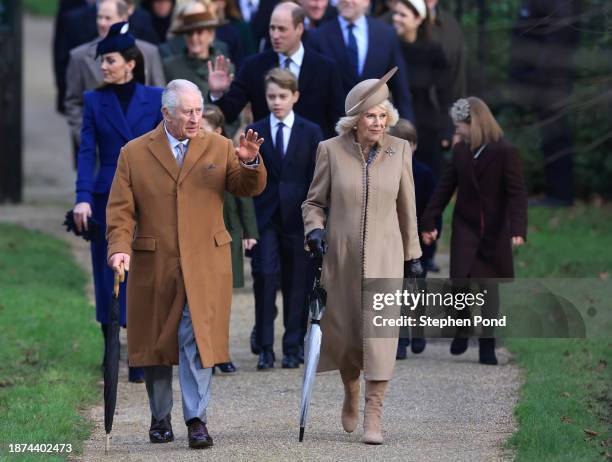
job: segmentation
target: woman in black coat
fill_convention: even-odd
[[[442,170],[442,148],[449,149],[453,128],[448,112],[451,102],[451,86],[448,62],[440,45],[430,39],[428,12],[425,0],[397,0],[393,10],[393,24],[400,40],[401,49],[409,71],[409,83],[419,139],[419,144],[415,154],[418,160],[427,164],[438,178]]]
[[[436,221],[442,214],[456,190],[457,194],[452,223],[450,277],[481,279],[514,277],[512,247],[523,244],[526,237],[527,227],[527,194],[518,152],[510,143],[503,139],[503,133],[486,104],[478,98],[470,97],[456,101],[451,110],[451,116],[456,128],[456,143],[453,148],[453,158],[439,181],[422,219],[423,240],[426,245],[437,239]],[[483,335],[480,339],[480,363],[497,364],[494,348],[493,328],[483,330]],[[483,317],[492,318],[497,317],[499,297],[497,284],[484,282],[487,290],[487,302],[483,309]],[[467,337],[456,337],[451,344],[451,354],[462,354],[467,348]]]

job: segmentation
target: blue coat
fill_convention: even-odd
[[[84,92],[84,111],[79,154],[76,187],[76,202],[87,202],[91,204],[93,217],[101,226],[102,235],[106,233],[106,205],[121,148],[128,142],[154,129],[162,121],[161,108],[161,97],[162,89],[137,84],[126,114],[122,110],[114,91],[109,88]],[[107,240],[102,237],[91,245],[97,320],[105,325],[109,323],[108,316],[112,300],[111,295],[113,284],[113,273],[107,264]],[[126,284],[121,286],[121,324],[126,325],[125,299]]]
[[[301,206],[307,195],[313,175],[316,161],[316,153],[319,142],[323,140],[323,135],[319,126],[301,117],[296,114],[284,159],[280,158],[273,145],[269,116],[256,122],[249,127],[256,131],[264,138],[264,142],[260,149],[260,153],[264,161],[268,174],[266,187],[262,193],[254,198],[255,209],[258,227],[261,234],[279,208],[284,233],[300,235],[304,234]]]
[[[316,29],[309,32],[308,45],[322,54],[330,58],[338,64],[345,96],[359,81],[381,77],[393,67],[398,65],[398,72],[388,83],[393,99],[394,105],[398,109],[400,116],[409,120],[415,122],[408,82],[408,76],[407,69],[397,36],[394,28],[375,18],[367,17],[368,33],[368,47],[362,75],[358,76],[350,61],[339,21],[336,19],[325,22]]]
[[[294,108],[295,113],[319,125],[326,138],[335,136],[334,127],[340,117],[344,115],[344,95],[337,65],[331,60],[311,50],[306,47],[298,81],[298,86],[300,97]],[[223,112],[228,122],[233,122],[238,116],[247,103],[251,102],[253,118],[257,121],[267,116],[269,112],[265,97],[264,77],[269,70],[280,65],[277,53],[269,50],[246,58],[231,85],[229,90],[222,98],[215,102]]]

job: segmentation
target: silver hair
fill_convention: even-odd
[[[201,102],[201,107],[203,107],[203,97],[201,92],[197,85],[188,80],[182,79],[176,79],[169,82],[166,86],[162,94],[162,108],[166,108],[170,113],[174,114],[174,110],[180,105],[180,93],[186,91],[193,91],[199,94]]]
[[[345,116],[340,118],[336,125],[335,130],[339,135],[343,135],[356,128],[357,123],[362,114],[372,108],[367,108],[366,110],[362,110],[359,114],[351,116]],[[399,115],[397,110],[388,99],[377,105],[383,108],[387,114],[387,123],[385,127],[385,131],[396,125],[399,119]]]

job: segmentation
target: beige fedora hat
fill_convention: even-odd
[[[345,111],[347,116],[357,115],[362,111],[382,103],[389,98],[389,90],[386,84],[399,68],[396,66],[379,79],[368,79],[360,82],[351,89],[347,95],[345,102]]]

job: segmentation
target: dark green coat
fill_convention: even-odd
[[[224,202],[224,217],[225,225],[232,238],[231,247],[232,266],[233,276],[233,288],[244,287],[243,252],[242,239],[250,238],[257,239],[259,238],[254,206],[252,198],[248,197],[237,197],[225,191]]]

